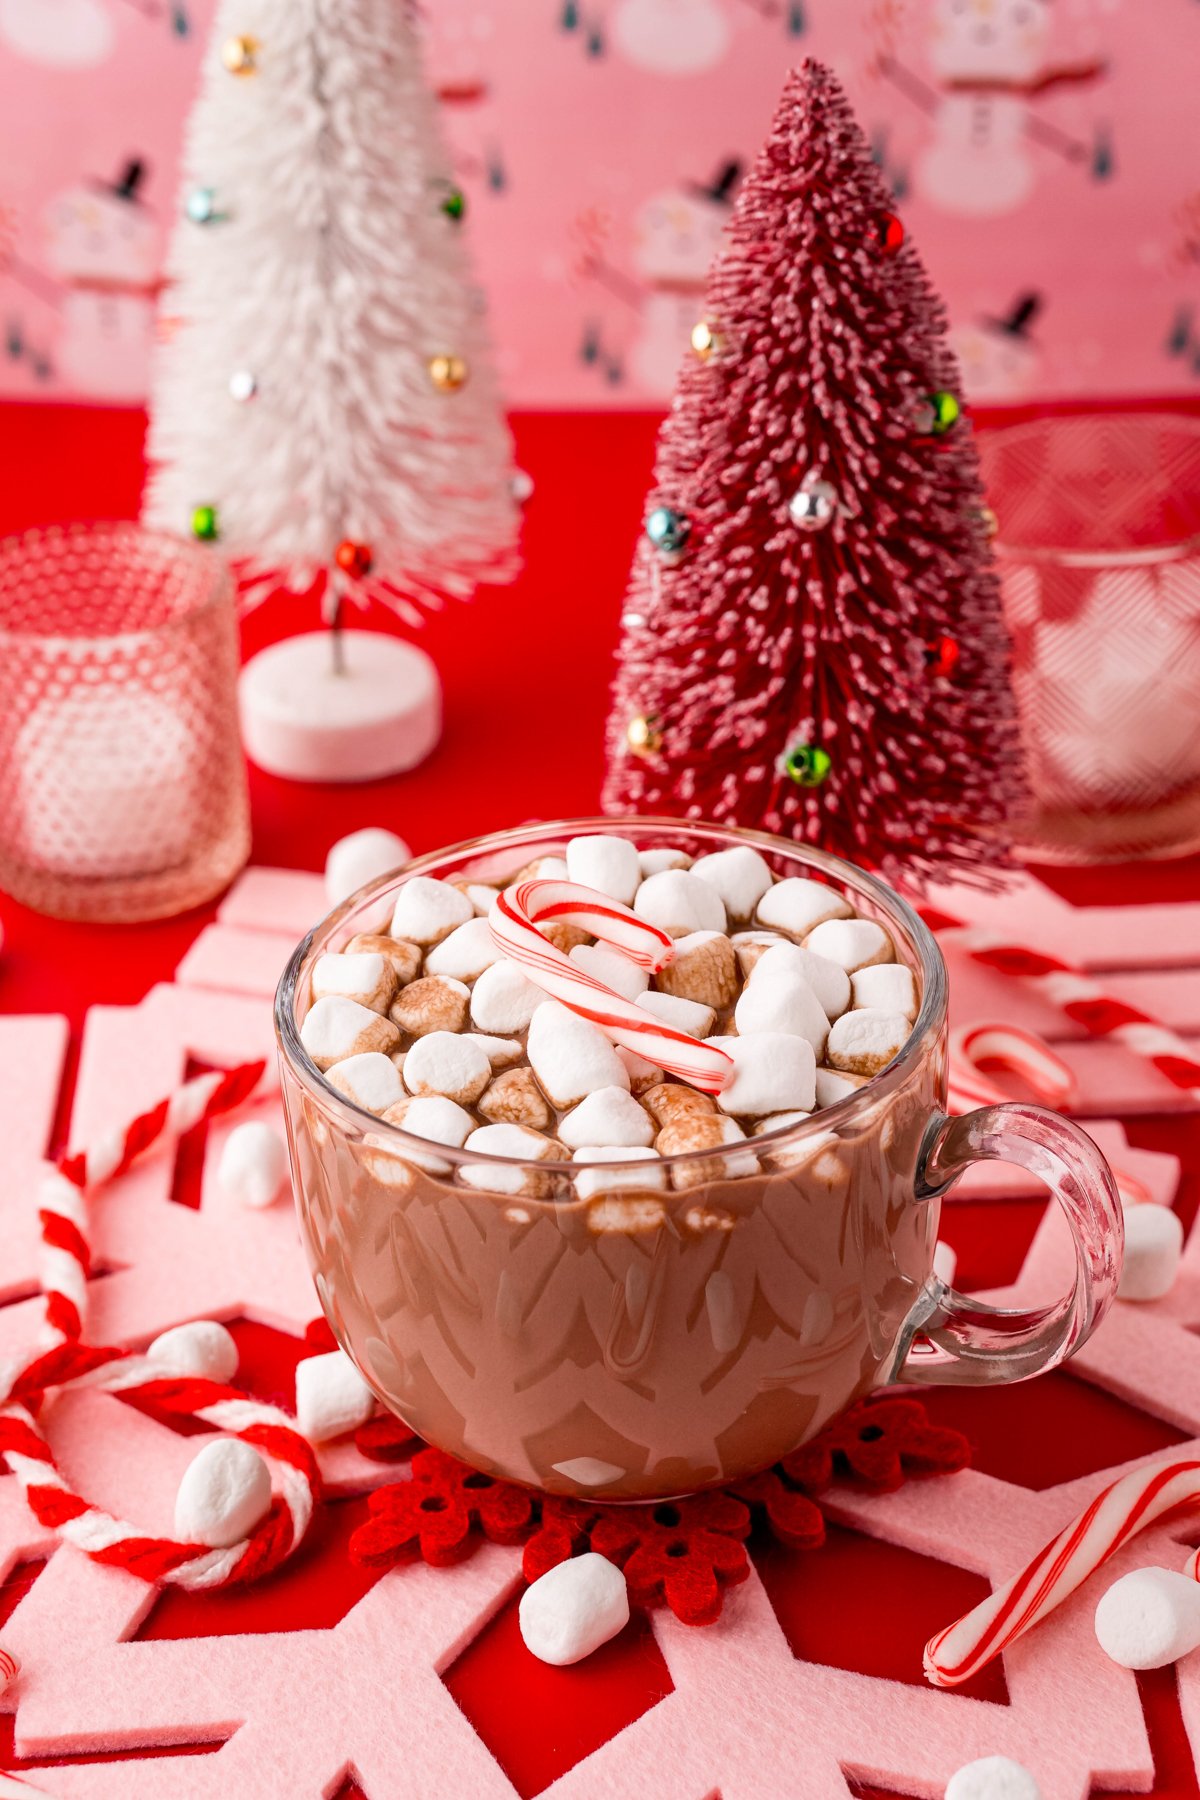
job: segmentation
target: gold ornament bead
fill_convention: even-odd
[[[700,361],[707,362],[721,349],[721,340],[707,319],[701,319],[692,329],[690,341],[693,352]]]
[[[429,360],[428,367],[430,378],[435,388],[443,392],[453,392],[463,388],[468,378],[468,369],[466,361],[456,354],[437,354]]]
[[[647,757],[656,755],[661,751],[664,740],[657,714],[636,716],[629,723],[626,729],[626,740],[629,748],[635,755]]]
[[[988,505],[980,507],[979,516],[986,538],[993,539],[997,536],[999,529],[999,520],[993,508]]]
[[[257,57],[261,47],[258,40],[248,35],[236,35],[229,38],[224,42],[221,53],[224,66],[230,73],[241,76],[253,75],[258,72]]]

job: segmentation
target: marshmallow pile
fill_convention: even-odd
[[[550,1189],[537,1164],[570,1161],[580,1166],[573,1184],[583,1200],[635,1189],[647,1227],[662,1217],[654,1193],[824,1157],[832,1187],[834,1134],[811,1134],[804,1147],[753,1147],[754,1141],[831,1106],[887,1067],[909,1037],[921,1002],[916,980],[881,923],[858,915],[838,890],[816,878],[775,878],[760,853],[745,845],[700,857],[601,835],[573,838],[562,857],[544,856],[499,884],[413,876],[398,890],[388,930],[360,934],[314,962],[301,1040],[318,1071],[348,1101],[415,1136],[468,1153],[455,1172],[462,1184],[504,1194],[537,1195]],[[617,900],[675,939],[675,959],[654,978],[574,925],[555,920],[540,927],[548,940],[580,967],[658,1020],[720,1046],[734,1062],[734,1075],[716,1100],[672,1078],[537,987],[494,943],[487,919],[503,885],[534,878],[569,880]],[[408,1158],[435,1173],[450,1174],[450,1165],[435,1155]],[[663,1159],[705,1150],[724,1154],[667,1165]],[[628,1230],[631,1203],[627,1196],[612,1212]],[[590,1214],[595,1230],[607,1229],[602,1201]],[[469,1153],[511,1161],[473,1163]]]

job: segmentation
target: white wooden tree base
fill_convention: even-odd
[[[439,741],[441,721],[441,689],[435,666],[427,655],[406,642],[382,633],[346,630],[341,633],[343,672],[334,672],[329,632],[318,632],[287,639],[260,652],[244,667],[238,687],[243,744],[250,759],[266,772],[298,780],[350,782],[366,781],[408,770],[423,760]]]

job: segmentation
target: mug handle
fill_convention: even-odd
[[[986,1107],[958,1118],[939,1116],[932,1121],[918,1162],[915,1191],[917,1200],[939,1197],[975,1161],[997,1160],[1020,1166],[1043,1180],[1068,1217],[1077,1258],[1074,1287],[1056,1303],[1026,1310],[994,1308],[961,1294],[931,1275],[905,1334],[893,1380],[930,1385],[990,1385],[1024,1380],[1059,1365],[1085,1342],[1102,1319],[1115,1296],[1122,1263],[1124,1232],[1121,1202],[1109,1166],[1096,1144],[1074,1124],[1036,1105],[1017,1102]]]

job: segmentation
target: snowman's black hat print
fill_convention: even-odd
[[[1032,324],[1042,309],[1042,296],[1035,292],[1030,292],[1019,296],[1006,316],[998,317],[986,316],[982,322],[988,329],[1007,337],[1028,341]]]
[[[142,204],[140,192],[148,171],[143,159],[134,156],[125,163],[117,181],[98,180],[92,185],[129,205],[138,206]]]
[[[686,185],[694,194],[725,206],[732,205],[735,192],[744,170],[744,164],[740,159],[732,158],[722,164],[711,183],[690,182]]]

